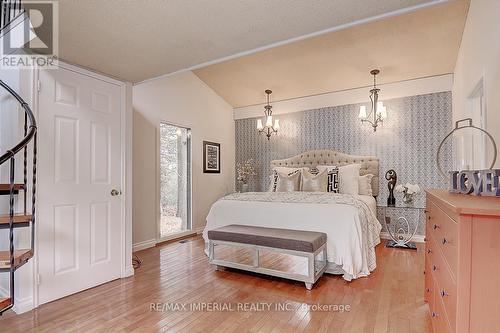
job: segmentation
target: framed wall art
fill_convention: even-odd
[[[220,149],[220,145],[221,144],[207,141],[203,141],[203,173],[221,173],[220,162],[221,161],[220,154],[221,154]]]

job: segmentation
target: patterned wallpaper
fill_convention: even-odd
[[[452,128],[451,91],[407,97],[384,101],[388,112],[388,117],[375,133],[369,124],[362,124],[358,118],[359,104],[330,107],[280,115],[280,132],[268,141],[264,135],[258,135],[256,129],[256,118],[236,120],[236,163],[252,158],[257,162],[258,175],[249,184],[250,191],[264,191],[269,187],[270,160],[287,158],[308,150],[321,149],[331,149],[354,155],[374,155],[380,158],[380,194],[377,199],[379,205],[385,205],[388,194],[387,183],[384,177],[386,170],[395,169],[398,175],[398,183],[417,183],[423,188],[445,188],[447,184],[437,173],[435,157],[438,146],[442,139]],[[422,192],[416,199],[415,206],[423,208],[425,204],[425,196]],[[446,146],[443,161],[451,161],[451,148]],[[401,195],[396,192],[396,200],[401,204]],[[421,222],[418,234],[423,235],[423,226]]]

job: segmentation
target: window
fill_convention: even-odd
[[[160,238],[170,237],[186,231],[191,230],[191,154],[190,129],[164,123],[160,123],[160,128],[160,231]]]

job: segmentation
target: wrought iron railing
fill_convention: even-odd
[[[24,11],[22,4],[22,0],[0,0],[0,31],[5,27],[19,15]]]
[[[36,120],[32,111],[28,104],[7,84],[0,80],[0,86],[8,92],[19,104],[24,114],[24,137],[15,145],[0,155],[0,167],[6,164],[9,170],[9,182],[6,184],[0,184],[0,195],[8,195],[9,209],[8,215],[1,217],[0,229],[4,229],[8,228],[9,247],[8,251],[1,251],[2,255],[2,259],[0,267],[0,273],[9,273],[9,298],[0,298],[0,315],[14,306],[15,300],[15,271],[33,257],[34,252],[35,238],[36,188],[37,142],[37,129]],[[0,0],[0,32],[6,28],[15,19],[24,12],[21,0]],[[15,251],[14,236],[14,228],[31,227],[31,233],[30,250]],[[22,154],[23,162],[23,184],[16,184],[16,157]],[[15,197],[22,191],[23,193],[23,214],[16,214],[15,209]],[[28,184],[28,148],[32,141],[32,175],[31,184]],[[28,185],[31,185],[31,214],[28,216]]]
[[[9,213],[8,217],[9,241],[9,264],[7,268],[0,268],[0,272],[6,272],[10,273],[10,296],[6,306],[0,306],[0,314],[1,314],[14,306],[14,274],[16,270],[30,259],[34,253],[35,225],[36,201],[36,183],[37,149],[37,127],[36,120],[32,111],[28,104],[9,86],[0,79],[0,86],[4,88],[20,105],[24,113],[24,137],[13,147],[8,150],[0,156],[0,166],[7,162],[9,167],[9,180],[7,193],[0,193],[9,195]],[[31,227],[31,235],[30,250],[22,257],[16,257],[14,241],[14,229],[19,227]],[[19,194],[19,189],[22,189],[24,202],[24,220],[21,221],[15,220],[15,195]],[[23,182],[22,186],[16,185],[15,170],[16,155],[22,152],[23,159]],[[33,143],[32,147],[32,175],[31,184],[28,184],[28,149],[31,142]],[[28,185],[31,185],[31,216],[27,215],[28,207],[27,203],[28,193]]]

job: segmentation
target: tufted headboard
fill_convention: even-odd
[[[308,151],[296,156],[290,158],[279,160],[275,160],[271,161],[271,167],[283,166],[296,167],[308,167],[313,168],[319,165],[332,165],[341,166],[349,164],[361,164],[360,175],[373,174],[372,183],[373,196],[378,196],[379,192],[379,158],[372,156],[358,156],[345,154],[337,151],[329,150],[314,150],[312,151]]]

